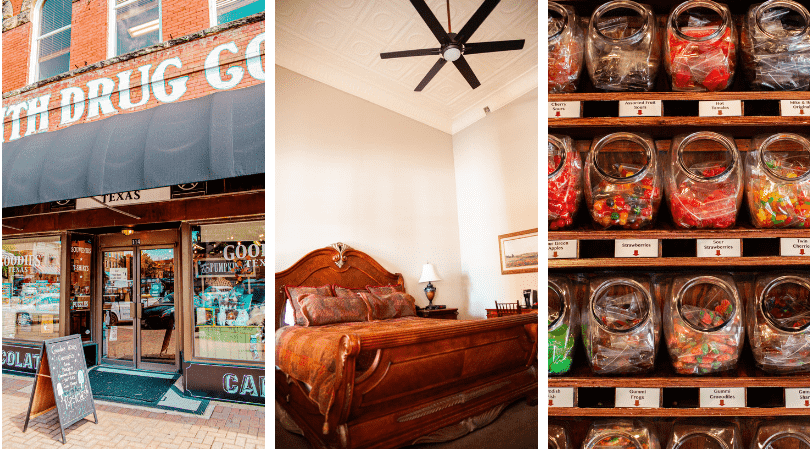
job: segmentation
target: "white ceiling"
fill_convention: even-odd
[[[481,83],[474,91],[453,64],[446,64],[421,93],[413,91],[437,60],[439,56],[421,56],[382,60],[379,55],[383,52],[439,47],[440,45],[409,0],[276,0],[275,18],[276,22],[275,51],[276,64],[451,134],[458,132],[484,116],[483,108],[487,106],[494,111],[538,86],[538,12],[536,0],[502,0],[468,41],[472,43],[499,40],[526,39],[523,50],[466,55],[466,59]],[[484,0],[450,0],[450,13],[453,32],[458,32]],[[447,31],[447,0],[427,0],[427,4]]]

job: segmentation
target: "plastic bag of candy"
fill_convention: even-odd
[[[728,370],[735,367],[742,349],[744,334],[743,308],[735,282],[730,275],[709,275],[693,276],[675,276],[670,286],[664,309],[664,332],[668,350],[675,371],[680,374],[704,374]]]
[[[579,333],[577,306],[572,283],[567,277],[550,275],[548,282],[548,375],[560,375],[569,371],[572,365],[576,337]]]
[[[751,444],[748,448],[759,449],[806,449],[810,448],[810,420],[803,418],[791,418],[765,421],[759,424]]]
[[[756,136],[752,141],[752,149],[746,158],[747,198],[753,224],[759,228],[810,228],[810,140],[803,135],[788,133],[779,133],[769,136]]]
[[[612,419],[603,419],[594,421],[585,436],[583,448],[588,449],[653,449],[660,448],[659,441],[651,429],[646,423],[636,420]]]
[[[616,277],[609,276],[593,278],[590,282],[590,293],[587,305],[581,313],[582,333],[587,358],[593,371],[600,374],[642,373],[652,370],[660,332],[661,320],[657,304],[653,299],[649,278],[644,276]]]
[[[549,14],[548,19],[548,93],[570,93],[576,91],[583,65],[585,36],[582,20],[577,16],[572,6],[549,2],[548,7]]]
[[[748,300],[747,327],[749,338],[757,366],[767,372],[776,373],[810,372],[810,273],[779,273],[759,276],[755,283],[755,292],[753,297]]]
[[[556,230],[566,228],[572,225],[582,197],[582,163],[579,155],[574,148],[573,140],[567,136],[556,136],[549,134],[548,139],[548,206],[549,230]]]
[[[678,419],[673,424],[673,430],[666,448],[672,449],[679,448],[713,448],[736,449],[745,448],[742,442],[742,435],[738,425],[734,422],[723,420],[713,420],[709,423],[704,419]]]

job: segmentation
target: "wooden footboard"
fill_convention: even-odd
[[[319,413],[317,405],[307,398],[306,386],[277,370],[276,399],[314,445],[325,447],[364,448],[388,448],[411,444],[420,437],[519,398],[537,398],[537,314],[527,314],[480,321],[460,321],[454,326],[442,327],[441,331],[421,330],[417,332],[387,334],[364,337],[362,341],[352,336],[344,337],[341,347],[341,363],[338,369],[342,375],[334,403],[327,418]],[[355,373],[355,361],[361,351],[376,352],[372,366],[361,373]]]

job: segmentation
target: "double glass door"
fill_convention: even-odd
[[[102,298],[103,338],[102,359],[103,363],[124,365],[136,368],[159,370],[175,370],[176,362],[175,301],[175,250],[173,246],[165,246],[145,248],[135,246],[131,247],[102,249]]]

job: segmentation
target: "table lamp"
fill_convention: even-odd
[[[441,279],[436,273],[434,266],[429,263],[423,264],[423,269],[421,277],[419,283],[427,282],[428,283],[424,290],[426,296],[429,301],[429,306],[425,309],[430,310],[435,309],[433,305],[432,306],[432,301],[435,295],[436,289],[431,283],[433,281],[440,281]]]

